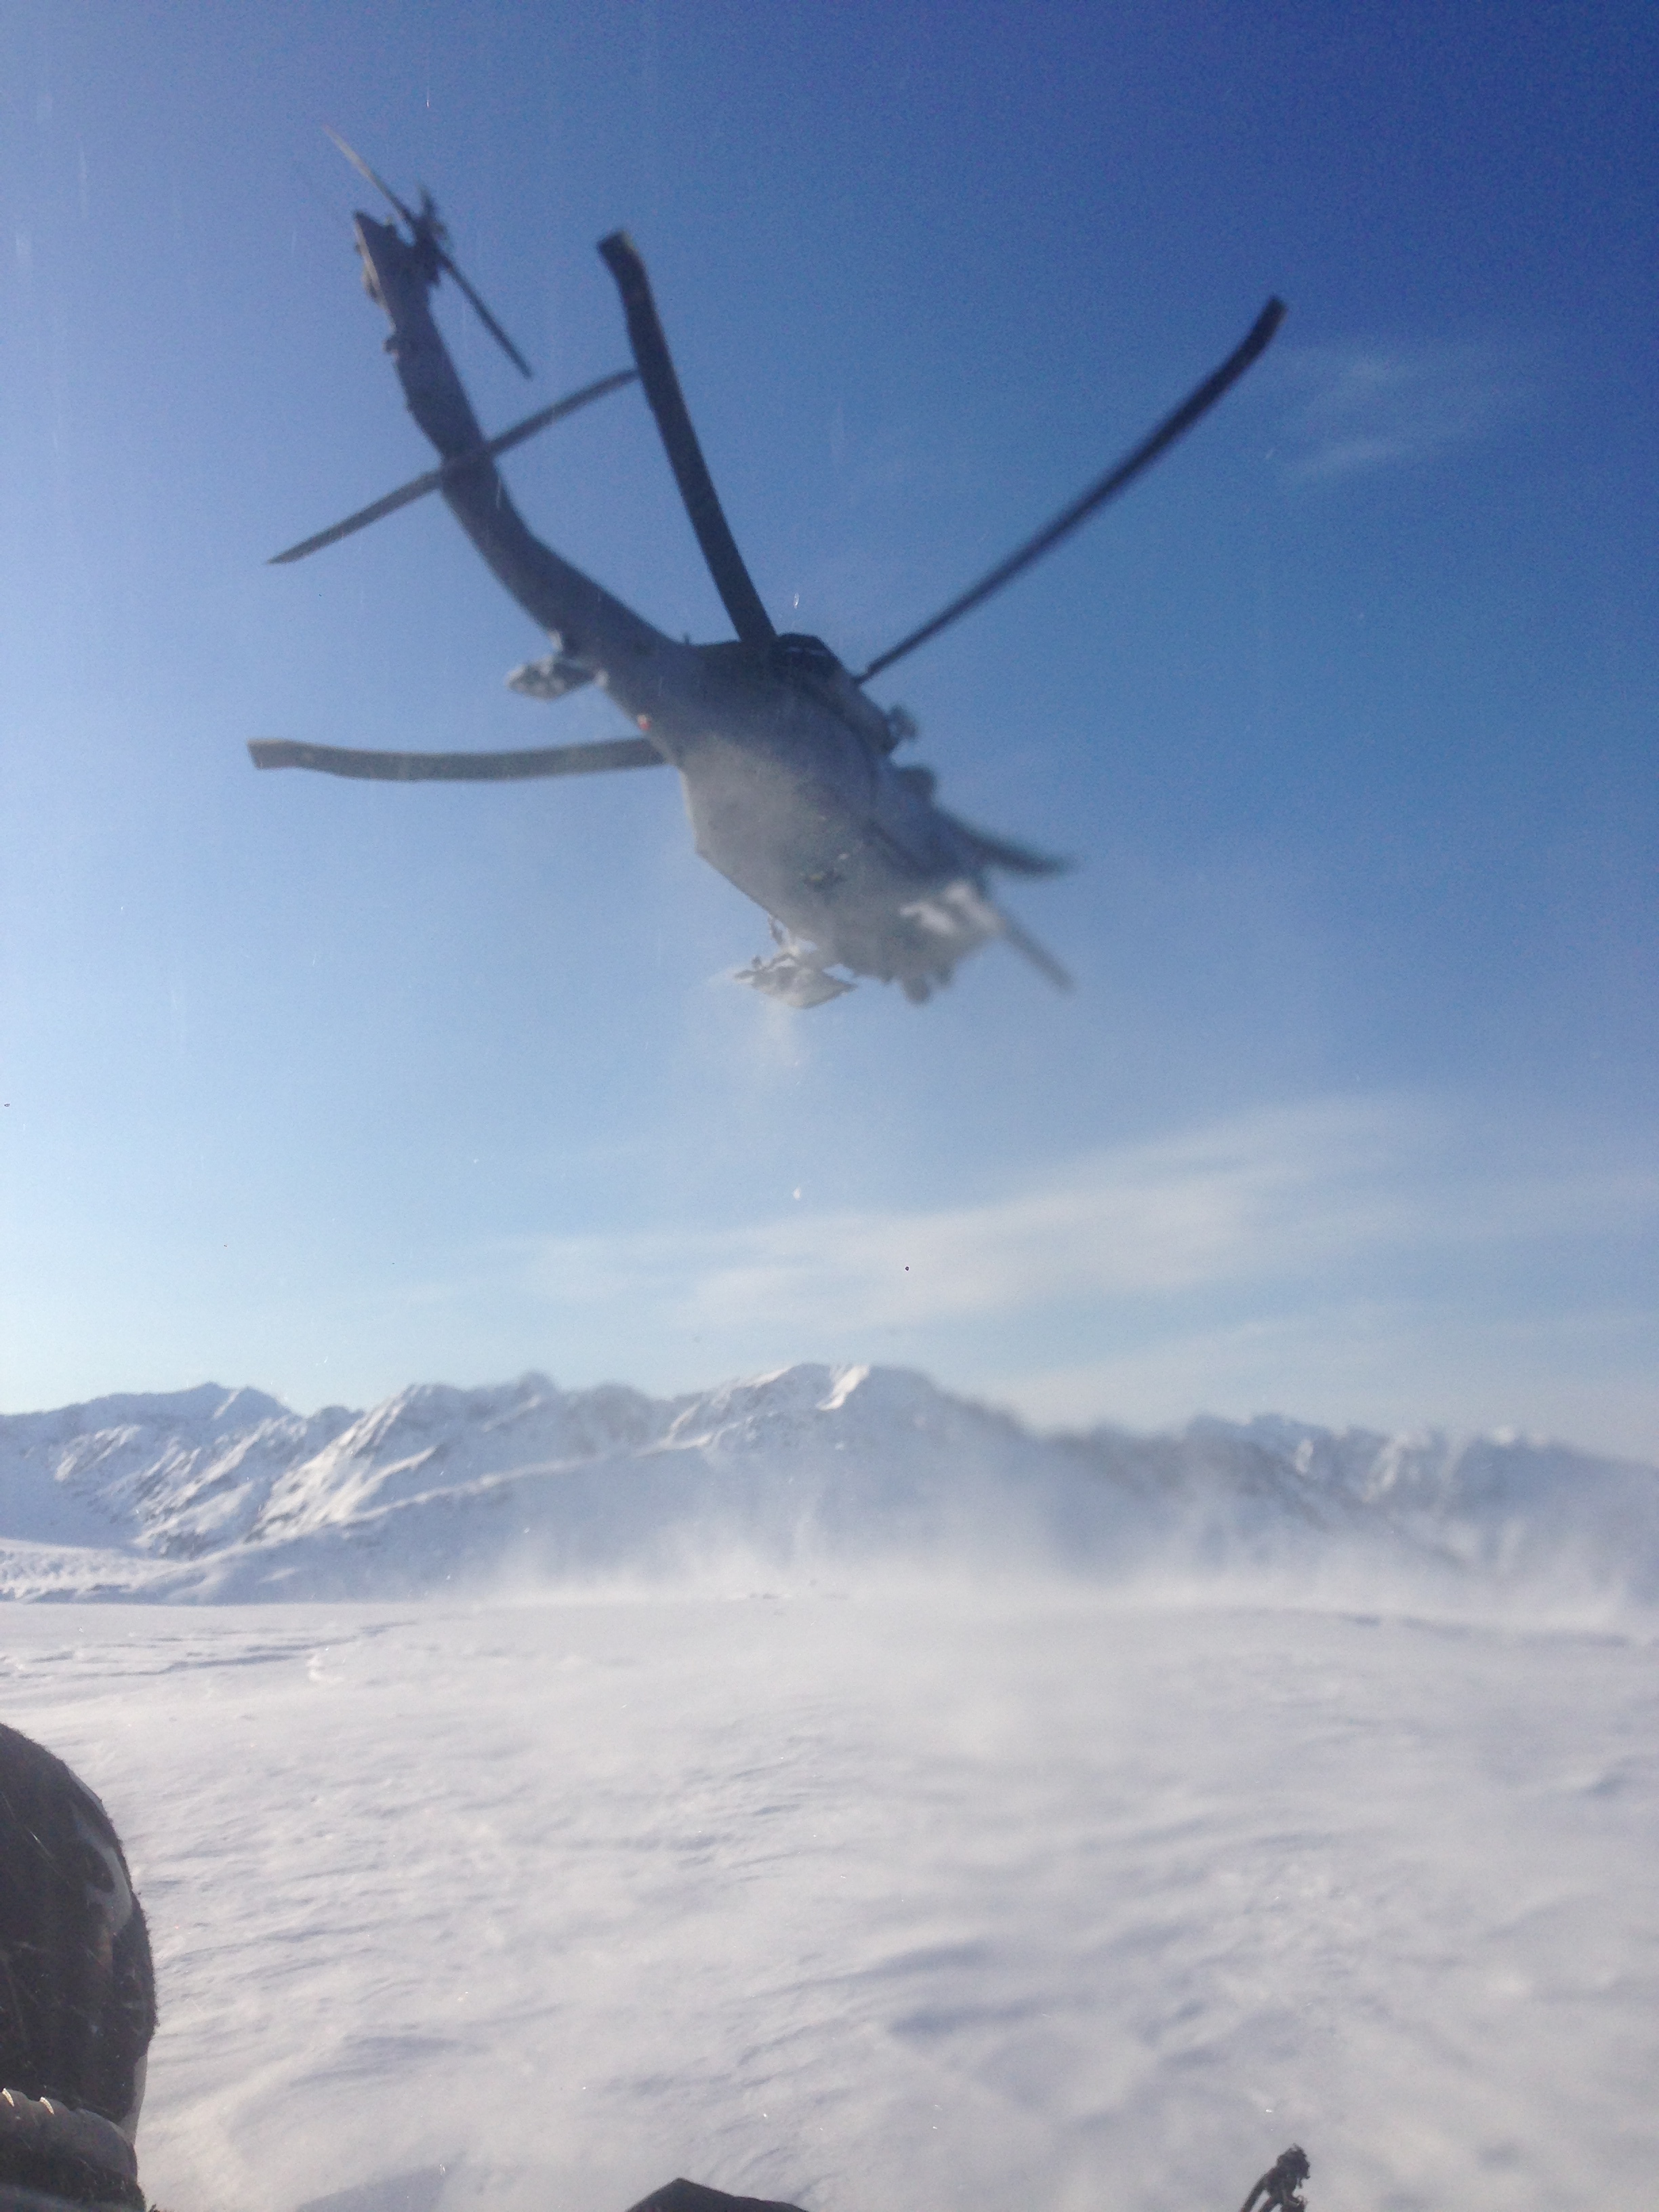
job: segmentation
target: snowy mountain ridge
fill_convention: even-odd
[[[877,1559],[1113,1575],[1157,1564],[1183,1571],[1382,1564],[1504,1587],[1566,1584],[1650,1602],[1659,1596],[1659,1471],[1517,1437],[1334,1431],[1269,1415],[1243,1425],[1203,1418],[1178,1432],[1145,1437],[1104,1427],[1083,1436],[1046,1437],[906,1370],[804,1365],[665,1401],[616,1384],[566,1393],[538,1374],[489,1389],[414,1386],[364,1413],[334,1407],[302,1417],[256,1389],[112,1396],[52,1412],[0,1417],[0,1595],[208,1599],[398,1597],[508,1575],[526,1582],[678,1571],[733,1553],[775,1566]]]

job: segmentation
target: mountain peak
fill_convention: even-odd
[[[1659,1474],[1524,1438],[1328,1430],[1270,1413],[1241,1424],[1201,1416],[1181,1431],[1148,1437],[1109,1428],[1049,1439],[902,1368],[803,1364],[665,1401],[616,1383],[566,1391],[539,1372],[489,1387],[413,1384],[365,1412],[335,1407],[303,1417],[255,1389],[117,1395],[52,1412],[0,1418],[0,1589],[201,1597],[402,1595],[508,1572],[533,1578],[676,1571],[724,1550],[779,1562],[894,1559],[1008,1572],[1013,1564],[1095,1577],[1170,1565],[1367,1563],[1511,1586],[1551,1578],[1645,1599],[1659,1595]]]

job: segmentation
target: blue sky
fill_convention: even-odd
[[[4,963],[0,1403],[11,1409],[216,1376],[310,1405],[520,1371],[682,1388],[796,1358],[899,1360],[1053,1422],[1284,1410],[1321,1420],[1523,1426],[1659,1455],[1655,866],[1654,20],[1647,9],[1219,8],[374,5],[131,8],[8,3],[0,9],[0,909]],[[426,466],[356,279],[348,218],[364,191],[321,136],[331,121],[400,185],[432,185],[466,268],[540,371],[526,387],[446,293],[444,325],[490,426],[627,361],[617,301],[592,242],[624,223],[644,251],[712,468],[763,598],[859,665],[1097,475],[1234,343],[1273,289],[1291,315],[1270,357],[1174,457],[1054,559],[873,687],[916,714],[947,804],[1082,865],[1009,901],[1079,979],[1066,999],[995,948],[921,1011],[873,985],[805,1017],[769,1006],[726,979],[766,943],[763,917],[691,854],[672,779],[393,791],[250,770],[245,738],[483,748],[609,733],[602,699],[533,706],[500,681],[539,641],[434,501],[289,571],[264,557]],[[623,394],[507,465],[532,526],[665,629],[727,635],[641,400]]]

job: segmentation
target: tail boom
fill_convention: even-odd
[[[389,349],[410,412],[446,465],[437,489],[499,581],[541,627],[562,639],[564,651],[616,676],[671,645],[664,635],[541,542],[527,527],[511,501],[468,398],[431,315],[427,275],[418,255],[393,228],[360,213],[355,227],[368,289],[392,323]]]

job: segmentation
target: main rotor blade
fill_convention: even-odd
[[[532,368],[507,335],[445,247],[434,242],[434,250],[441,265],[453,279],[486,327],[515,365],[527,379],[534,375]]]
[[[266,565],[281,565],[293,562],[342,539],[441,487],[447,479],[484,458],[499,455],[528,439],[544,428],[629,383],[637,380],[637,371],[617,372],[580,389],[550,408],[544,409],[467,453],[445,462],[332,526],[270,557]]]
[[[359,173],[377,189],[413,231],[418,225],[418,217],[342,136],[325,123],[322,127],[337,148]]]
[[[1010,915],[1000,912],[1003,936],[1006,941],[1060,990],[1068,993],[1075,988],[1073,980],[1068,972],[1036,939]]]
[[[750,643],[768,643],[777,635],[739,554],[714,489],[683,397],[641,258],[626,232],[618,231],[600,240],[598,250],[619,288],[635,358],[679,490],[708,569],[739,639]]]
[[[497,752],[424,753],[349,750],[286,740],[252,740],[247,746],[257,769],[301,768],[354,779],[404,781],[500,781],[580,775],[665,765],[663,756],[643,738],[550,748]]]
[[[976,850],[985,864],[1029,878],[1051,877],[1072,872],[1077,863],[1070,859],[1041,853],[1017,842],[983,831],[937,805],[935,809]]]
[[[1243,341],[1188,398],[1115,465],[1035,536],[931,619],[874,659],[855,679],[860,684],[897,661],[982,602],[1076,529],[1097,509],[1122,491],[1207,412],[1267,347],[1285,317],[1285,303],[1272,297]]]

